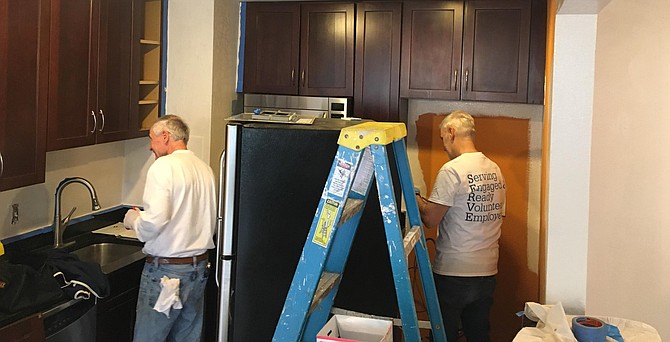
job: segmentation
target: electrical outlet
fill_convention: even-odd
[[[11,224],[13,225],[17,224],[19,220],[19,204],[17,203],[15,203],[10,206],[12,207]]]

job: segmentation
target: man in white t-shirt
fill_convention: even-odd
[[[440,124],[440,135],[450,160],[441,167],[437,175],[430,197],[426,199],[417,194],[417,200],[422,220],[426,227],[439,227],[436,245],[436,255],[433,265],[434,277],[448,341],[457,341],[459,328],[461,326],[468,342],[489,341],[489,314],[493,301],[493,293],[495,289],[499,248],[498,242],[501,232],[502,221],[505,214],[506,190],[505,181],[498,165],[477,150],[474,143],[475,133],[474,118],[464,111],[455,111],[447,116]]]
[[[156,159],[148,171],[143,197],[143,210],[131,209],[125,214],[124,227],[136,231],[139,240],[144,242],[143,252],[148,256],[141,276],[134,335],[134,342],[148,341],[200,341],[203,324],[205,288],[209,274],[208,250],[214,248],[213,238],[216,218],[216,196],[215,181],[212,169],[187,148],[190,132],[185,122],[177,115],[166,115],[153,124],[149,132],[150,148]]]

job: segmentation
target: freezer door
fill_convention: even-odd
[[[228,341],[230,316],[230,301],[232,289],[233,245],[233,231],[234,223],[235,193],[237,174],[238,125],[227,125],[226,146],[220,160],[219,191],[219,200],[217,224],[217,259],[216,278],[219,289],[218,322],[217,341]]]

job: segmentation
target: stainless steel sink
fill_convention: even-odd
[[[142,246],[107,242],[91,244],[71,252],[78,256],[80,260],[94,262],[100,264],[103,273],[108,274],[115,271],[145,257],[141,250]]]

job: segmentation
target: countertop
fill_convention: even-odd
[[[74,245],[66,249],[75,249],[81,246],[96,242],[111,242],[116,241],[120,238],[112,235],[93,234],[92,231],[123,221],[123,218],[126,212],[130,207],[126,206],[119,206],[102,211],[99,213],[93,213],[80,222],[73,223],[65,230],[63,239],[65,243],[75,241]],[[8,260],[8,261],[20,259],[22,254],[33,253],[51,247],[54,239],[51,230],[43,233],[9,243],[5,245],[5,255],[0,256],[0,261]],[[21,319],[39,313],[44,313],[57,306],[73,301],[72,299],[64,297],[62,299],[49,303],[45,303],[41,306],[10,313],[0,312],[0,327],[3,327]]]

